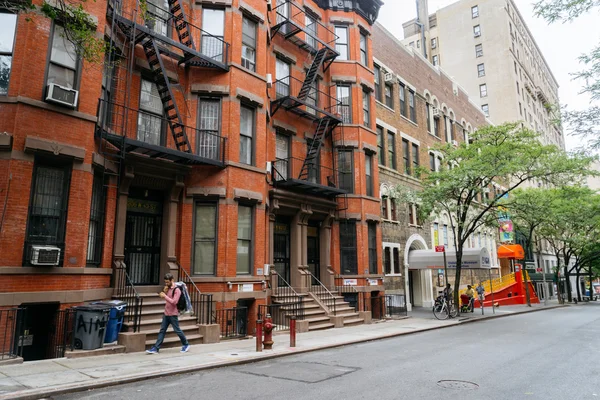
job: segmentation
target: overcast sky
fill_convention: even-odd
[[[561,104],[566,104],[571,109],[583,109],[589,105],[589,97],[578,94],[581,88],[578,82],[572,80],[569,74],[581,68],[578,61],[579,55],[590,51],[600,40],[600,25],[599,14],[595,12],[580,18],[574,22],[569,24],[556,23],[549,26],[546,21],[533,15],[533,0],[515,0],[518,7],[560,86],[559,93]],[[399,38],[403,39],[402,23],[416,17],[416,6],[415,0],[384,0],[385,4],[380,11],[378,21]],[[430,13],[455,2],[457,0],[429,0],[429,9]],[[580,139],[567,136],[566,141],[567,149],[571,149],[581,144]]]

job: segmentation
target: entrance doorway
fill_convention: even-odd
[[[59,303],[43,303],[39,304],[22,304],[21,306],[25,310],[20,316],[24,322],[15,324],[20,328],[22,333],[18,334],[23,345],[23,349],[22,354],[24,361],[31,361],[55,358],[53,347],[52,349],[53,339],[57,330],[56,318],[58,311]]]
[[[127,216],[125,240],[125,261],[128,274],[134,285],[159,285],[162,218],[162,193],[155,191],[131,188],[127,206]]]
[[[316,279],[320,279],[320,257],[319,234],[319,229],[317,226],[313,226],[309,225],[307,231],[307,259],[308,269],[314,277],[311,280],[311,285],[318,285]]]
[[[415,305],[414,298],[414,281],[413,274],[416,272],[414,271],[409,270],[408,277],[409,294],[409,298],[410,304],[414,306]]]
[[[277,273],[286,280],[286,282],[290,283],[290,223],[289,219],[278,216],[275,222],[274,237],[273,236],[274,244],[274,267]]]

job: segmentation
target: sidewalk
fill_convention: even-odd
[[[417,318],[413,316],[402,320],[391,320],[379,323],[297,334],[297,348],[289,348],[289,337],[287,333],[274,335],[275,346],[272,351],[255,352],[255,339],[227,341],[216,344],[196,345],[186,354],[179,353],[179,348],[168,348],[155,355],[140,353],[121,354],[72,359],[65,358],[30,362],[18,365],[8,365],[0,368],[0,399],[32,399],[73,392],[205,369],[258,361],[276,357],[329,348],[453,326],[468,322],[474,322],[483,318],[472,318],[441,321],[429,318]],[[494,315],[486,309],[485,319],[556,308],[561,306],[550,304],[546,307],[540,305],[530,308],[523,306],[504,307],[501,313]]]

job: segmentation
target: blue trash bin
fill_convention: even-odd
[[[118,340],[118,335],[122,328],[127,303],[123,301],[117,300],[108,301],[94,302],[90,304],[96,305],[100,305],[110,307],[110,310],[108,322],[106,326],[106,335],[103,343],[112,343]]]

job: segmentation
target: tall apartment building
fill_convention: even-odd
[[[487,123],[485,115],[462,87],[440,68],[432,65],[416,49],[405,46],[381,25],[377,23],[373,30],[375,81],[375,97],[377,101],[377,112],[378,157],[380,185],[383,246],[383,261],[385,277],[386,293],[404,293],[409,306],[431,307],[435,298],[445,284],[444,269],[411,269],[412,251],[431,249],[441,244],[451,251],[454,245],[449,215],[443,214],[424,220],[418,216],[418,204],[408,204],[394,198],[397,187],[418,191],[422,184],[416,173],[418,166],[425,166],[432,170],[438,170],[442,155],[435,150],[435,146],[445,143],[456,144],[468,140],[469,133]],[[481,229],[472,236],[467,244],[469,249],[479,249],[485,247],[492,255],[496,254],[497,232],[493,229]],[[475,282],[477,276],[466,270],[463,274],[463,284]],[[499,267],[497,257],[492,256],[493,275],[497,275]],[[453,285],[454,277],[451,269],[448,279]]]
[[[237,336],[253,332],[256,315],[282,295],[335,292],[342,282],[354,287],[345,299],[382,295],[381,243],[377,168],[370,167],[377,148],[374,112],[371,29],[382,3],[378,0],[276,0],[149,0],[145,12],[136,0],[101,0],[81,4],[97,23],[95,29],[110,45],[102,68],[82,60],[64,34],[60,20],[53,21],[42,16],[15,15],[1,10],[0,85],[0,273],[6,277],[0,296],[0,308],[24,307],[24,327],[35,339],[23,352],[26,360],[58,356],[56,343],[65,338],[57,334],[70,306],[117,296],[128,301],[127,328],[146,335],[147,345],[155,340],[162,306],[155,296],[167,271],[188,284],[197,315],[182,317],[181,326],[193,343],[207,341],[213,327]],[[306,314],[307,329],[333,328],[330,310],[315,302]],[[336,325],[363,322],[346,303],[336,299],[345,316]],[[168,335],[166,343],[176,344],[176,337]]]
[[[558,83],[535,40],[513,0],[460,0],[429,15],[427,0],[418,0],[418,18],[403,24],[405,45],[412,46],[435,65],[440,66],[467,91],[493,123],[500,124],[505,122],[522,121],[527,127],[540,133],[544,144],[553,144],[564,149],[565,144],[562,130],[553,123],[555,119],[554,107],[559,106]]]

